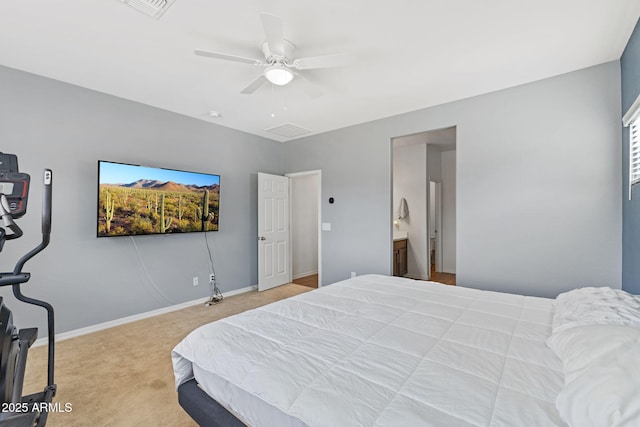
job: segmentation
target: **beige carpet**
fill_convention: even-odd
[[[59,342],[56,346],[55,380],[59,389],[53,402],[60,402],[62,408],[67,403],[71,404],[71,412],[50,413],[47,426],[192,426],[196,425],[177,403],[170,353],[174,346],[192,330],[203,324],[275,301],[311,290],[307,287],[294,284],[289,284],[260,293],[255,291],[227,298],[219,305],[207,307],[200,305]],[[46,346],[31,349],[29,356],[24,390],[25,394],[41,391],[46,383]]]

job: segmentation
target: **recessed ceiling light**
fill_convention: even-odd
[[[218,118],[222,117],[221,113],[215,110],[212,110],[207,113],[210,117],[217,118]]]

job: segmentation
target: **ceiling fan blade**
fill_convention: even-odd
[[[247,63],[255,65],[262,65],[263,61],[256,59],[227,54],[222,53],[199,50],[195,50],[194,52],[196,55],[213,58],[238,62]]]
[[[300,74],[295,72],[296,79],[298,83],[297,83],[309,97],[314,98],[321,97],[324,93],[324,89],[309,80]]]
[[[264,75],[260,75],[251,83],[244,89],[240,93],[247,94],[251,94],[254,92],[267,81]]]
[[[339,67],[349,65],[352,61],[352,57],[347,54],[331,54],[333,55],[313,56],[315,57],[300,58],[293,61],[292,67],[300,70],[322,68]]]
[[[261,13],[261,19],[266,38],[267,45],[271,54],[278,56],[284,56],[284,45],[283,41],[284,37],[282,20],[277,16],[265,13]]]

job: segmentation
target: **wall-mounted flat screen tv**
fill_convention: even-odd
[[[216,175],[104,161],[98,161],[98,194],[97,237],[182,233],[191,232],[218,231],[219,218],[220,175]]]

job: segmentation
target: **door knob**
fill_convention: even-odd
[[[263,236],[260,236],[258,239],[262,241],[266,240],[267,239]]]

